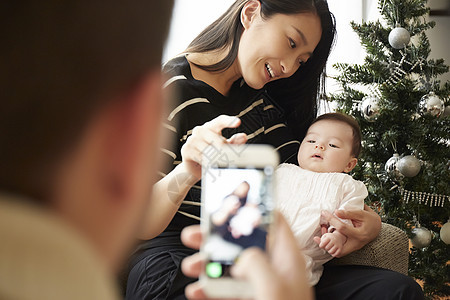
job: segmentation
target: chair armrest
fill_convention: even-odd
[[[383,223],[378,237],[359,250],[341,258],[336,258],[330,261],[329,264],[334,265],[364,265],[388,269],[407,275],[408,271],[409,251],[409,244],[407,234],[399,228],[386,223]]]

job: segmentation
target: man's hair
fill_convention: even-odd
[[[0,6],[0,97],[2,106],[0,110],[0,190],[13,193],[20,193],[42,200],[49,196],[55,168],[62,157],[74,149],[87,125],[98,111],[107,105],[124,98],[124,94],[131,91],[151,70],[161,66],[162,47],[166,37],[173,4],[172,0],[156,1],[104,1],[100,0],[78,1],[45,0],[41,1],[1,1]]]
[[[319,121],[324,120],[329,120],[341,122],[349,125],[352,129],[353,134],[352,155],[357,158],[360,154],[362,147],[361,143],[362,137],[360,127],[357,121],[353,118],[347,115],[340,113],[328,113],[319,116],[315,119],[311,125]]]

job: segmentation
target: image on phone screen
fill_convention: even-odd
[[[273,167],[267,166],[263,168],[210,168],[203,178],[204,194],[204,209],[207,220],[208,234],[203,250],[208,256],[205,272],[209,278],[221,278],[230,276],[229,269],[239,257],[240,252],[249,247],[258,247],[265,251],[269,224],[272,223],[274,206],[272,194],[272,185]]]

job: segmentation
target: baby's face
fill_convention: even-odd
[[[343,122],[331,120],[322,120],[313,124],[308,130],[307,134],[301,144],[298,156],[299,165],[304,169],[316,172],[350,172],[356,164],[357,160],[352,155],[353,132],[351,126]]]

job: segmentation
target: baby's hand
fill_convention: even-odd
[[[347,237],[337,231],[335,231],[331,233],[326,233],[324,234],[320,237],[314,237],[314,241],[318,244],[320,248],[325,249],[331,256],[335,257],[339,255],[342,250],[344,244],[345,244]]]

